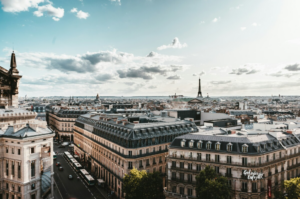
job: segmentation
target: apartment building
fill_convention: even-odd
[[[0,109],[0,122],[4,117],[7,122],[1,122],[0,125],[0,167],[2,172],[0,174],[0,185],[1,189],[0,194],[0,198],[11,199],[35,199],[44,197],[45,198],[53,198],[53,156],[53,139],[54,133],[46,127],[46,122],[42,121],[34,120],[35,117],[31,117],[36,114],[34,113],[18,109]],[[18,119],[23,116],[23,121]]]
[[[83,160],[87,162],[93,174],[99,178],[105,180],[110,189],[115,192],[118,197],[124,198],[124,193],[122,190],[123,177],[134,167],[140,170],[145,170],[148,172],[161,172],[164,180],[163,184],[165,185],[166,162],[165,158],[168,153],[168,146],[175,137],[189,133],[198,131],[196,126],[192,120],[180,120],[172,118],[150,117],[145,116],[135,117],[134,121],[130,118],[123,117],[121,114],[103,114],[90,113],[79,116],[73,129],[74,133],[74,153],[80,156]]]
[[[196,175],[207,166],[213,167],[218,174],[228,177],[228,185],[233,189],[232,198],[239,199],[257,199],[274,198],[273,191],[280,188],[282,181],[299,176],[300,172],[300,130],[291,131],[283,129],[275,129],[268,131],[248,131],[244,130],[238,131],[230,131],[220,128],[214,128],[206,129],[202,128],[199,132],[176,137],[170,146],[167,161],[167,167],[168,185],[166,193],[167,198],[196,198]]]

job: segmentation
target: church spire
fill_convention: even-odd
[[[17,67],[15,55],[14,50],[11,56],[11,59],[10,68],[16,68]]]

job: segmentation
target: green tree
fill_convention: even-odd
[[[206,168],[199,173],[196,177],[196,189],[197,197],[198,199],[202,198],[219,199],[227,199],[231,197],[231,187],[228,186],[228,181],[226,177],[218,175],[212,167],[208,166],[206,166]]]
[[[131,171],[130,169],[130,174],[126,174],[124,178],[123,179],[123,190],[125,193],[125,199],[164,199],[165,197],[163,193],[163,187],[161,174],[159,172],[149,173],[148,173],[144,170],[140,171],[135,168],[134,167]]]
[[[285,180],[284,182],[284,186],[286,194],[287,194],[286,199],[296,199],[300,198],[300,177],[296,178],[292,178],[291,180]]]

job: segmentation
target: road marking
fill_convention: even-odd
[[[58,191],[61,197],[61,199],[63,199],[62,195],[60,191],[54,178],[53,179],[53,180],[55,184],[56,188]],[[54,193],[54,192],[53,191],[53,193]]]

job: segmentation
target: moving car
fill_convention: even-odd
[[[63,167],[60,166],[59,169],[61,171],[63,171]]]
[[[73,179],[73,176],[71,175],[70,174],[68,178],[70,179]]]
[[[56,166],[60,166],[61,165],[59,161],[58,163],[57,161]]]

